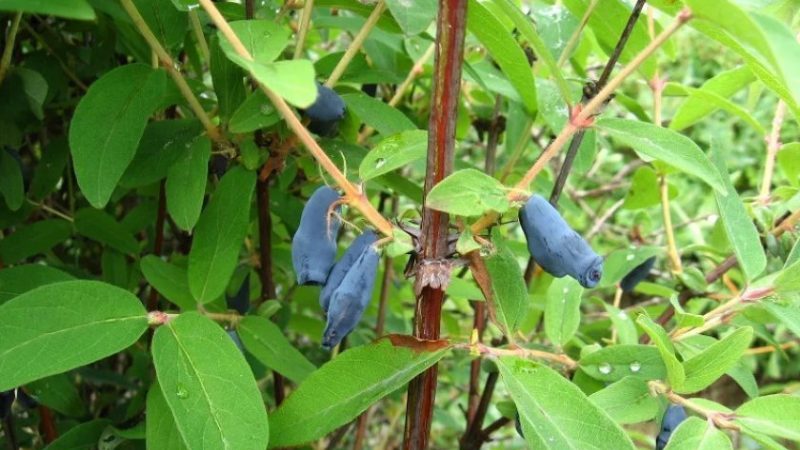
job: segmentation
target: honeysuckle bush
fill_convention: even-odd
[[[654,0],[646,3],[621,0],[440,0],[195,2],[191,0],[0,0],[3,40],[0,67],[0,440],[6,448],[90,449],[447,448],[625,449],[654,447],[667,406],[680,405],[690,417],[668,433],[667,449],[794,448],[800,440],[797,347],[800,331],[800,114],[800,4],[793,0]],[[333,350],[321,348],[326,319],[319,302],[320,286],[298,285],[290,247],[308,197],[323,184],[338,191],[339,256],[363,230],[374,230],[382,257],[371,301],[352,332]],[[555,277],[532,262],[517,212],[534,193],[552,201],[567,225],[548,218],[539,238],[569,240],[571,226],[603,260],[599,282]],[[344,119],[325,123],[325,138],[308,133],[315,120],[304,113],[317,100],[318,82],[334,89],[346,105]],[[423,217],[450,222],[437,239]],[[449,164],[426,169],[426,161],[439,161],[454,140]],[[441,312],[425,305],[444,290]],[[556,243],[554,258],[575,264]],[[570,139],[581,139],[568,158]]]

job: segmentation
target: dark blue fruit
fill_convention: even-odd
[[[340,343],[342,339],[352,331],[360,320],[371,298],[380,259],[378,252],[372,245],[366,247],[347,273],[333,293],[330,302],[326,327],[324,331],[322,343],[323,347],[327,349],[333,348]]]
[[[524,438],[524,435],[521,423],[519,412],[515,412],[515,428],[517,432],[520,436]]]
[[[636,286],[648,276],[654,265],[655,261],[655,257],[651,257],[633,269],[621,280],[620,285],[621,289],[625,292],[632,292]]]
[[[316,100],[309,108],[305,110],[305,114],[310,120],[308,129],[314,133],[321,136],[328,137],[335,135],[338,129],[338,124],[343,118],[345,114],[345,104],[341,97],[333,90],[317,82],[318,95]]]
[[[0,392],[0,420],[7,418],[10,413],[13,402],[15,397],[13,389],[8,391]]]
[[[363,84],[361,87],[361,91],[367,95],[371,97],[376,97],[377,93],[377,84],[373,83],[369,84]]]
[[[292,240],[292,261],[298,284],[303,285],[320,285],[324,284],[335,261],[337,251],[336,238],[340,225],[340,221],[336,215],[328,213],[332,205],[340,199],[339,193],[324,185],[315,191],[303,209],[299,226]]]
[[[526,238],[531,256],[545,271],[558,278],[568,275],[579,281],[584,288],[592,288],[601,280],[603,269],[603,259],[593,251],[586,241],[567,224],[557,211],[549,202],[539,195],[533,195],[519,211],[519,219]]]
[[[686,412],[682,406],[676,405],[670,405],[665,413],[662,421],[661,430],[656,439],[656,450],[663,450],[666,446],[672,434],[682,421],[683,422],[687,417]]]
[[[347,273],[364,251],[366,247],[374,243],[377,239],[377,235],[372,230],[367,230],[355,239],[339,261],[336,264],[331,271],[320,295],[320,305],[325,313],[327,313],[332,295],[339,286]]]
[[[248,272],[238,291],[234,296],[226,298],[228,308],[236,310],[239,314],[244,315],[250,310],[250,276]]]

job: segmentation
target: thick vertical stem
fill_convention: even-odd
[[[460,89],[466,20],[467,0],[440,0],[437,20],[436,51],[434,70],[433,102],[429,122],[429,138],[425,185],[426,194],[439,182],[452,172],[457,108]],[[404,437],[404,450],[426,449],[428,444],[436,387],[438,367],[433,366],[409,384]],[[449,215],[425,207],[421,227],[421,253],[418,257],[423,260],[436,260],[446,257]],[[417,300],[414,324],[414,336],[424,339],[439,339],[441,310],[444,294],[443,290],[424,286]]]

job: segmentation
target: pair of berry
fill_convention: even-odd
[[[339,344],[343,338],[353,330],[360,320],[371,298],[380,258],[377,248],[373,245],[378,238],[372,230],[367,230],[354,240],[340,260],[336,263],[337,246],[336,239],[341,223],[335,212],[339,211],[337,204],[340,200],[339,193],[328,187],[321,187],[315,191],[305,206],[301,216],[300,225],[292,240],[292,261],[299,285],[323,285],[320,297],[320,305],[327,315],[327,321],[322,342],[324,348],[331,348]]]

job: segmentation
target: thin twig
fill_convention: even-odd
[[[17,12],[13,18],[6,37],[6,43],[2,55],[0,58],[0,83],[1,85],[9,69],[13,53],[15,42],[22,16],[22,12]]]
[[[667,252],[673,273],[678,274],[682,273],[682,266],[679,252],[678,251],[673,230],[671,216],[669,197],[669,186],[666,174],[661,174],[659,183],[663,222],[667,243]]]
[[[341,58],[328,79],[324,85],[331,87],[335,86],[356,54],[361,48],[364,42],[380,18],[382,13],[386,8],[386,4],[384,0],[380,0],[375,7],[365,23],[356,35]]]
[[[599,0],[591,0],[579,23],[579,25],[570,37],[561,54],[557,62],[558,67],[562,66],[568,59],[573,49],[577,43],[596,6],[599,2]],[[622,41],[621,37],[620,41]]]
[[[304,126],[284,99],[259,82],[259,86],[282,117],[292,131],[322,167],[345,193],[346,200],[363,214],[365,218],[386,236],[392,236],[393,230],[393,225],[378,212],[356,186],[352,184],[327,155]],[[224,36],[228,39],[237,54],[246,59],[252,61],[252,57],[211,0],[198,0]]]
[[[203,32],[202,25],[199,19],[199,16],[196,9],[191,9],[189,12],[189,16],[192,29],[196,39],[202,56],[206,63],[209,63],[210,59],[210,53],[207,41]]]
[[[766,204],[769,200],[772,180],[775,164],[775,160],[777,153],[781,146],[780,135],[781,128],[783,123],[787,107],[786,103],[782,100],[779,100],[775,111],[772,123],[772,128],[770,133],[766,138],[767,148],[767,152],[764,171],[761,186],[759,199],[762,204]]]
[[[306,38],[309,28],[314,5],[314,0],[306,0],[302,12],[302,17],[297,34],[297,39],[293,55],[293,59],[299,59],[303,52]]]
[[[21,23],[28,33],[29,33],[45,48],[50,55],[56,59],[64,73],[83,91],[88,91],[88,86],[80,80],[77,76],[67,65],[58,53],[54,51],[43,37],[26,22]]]

